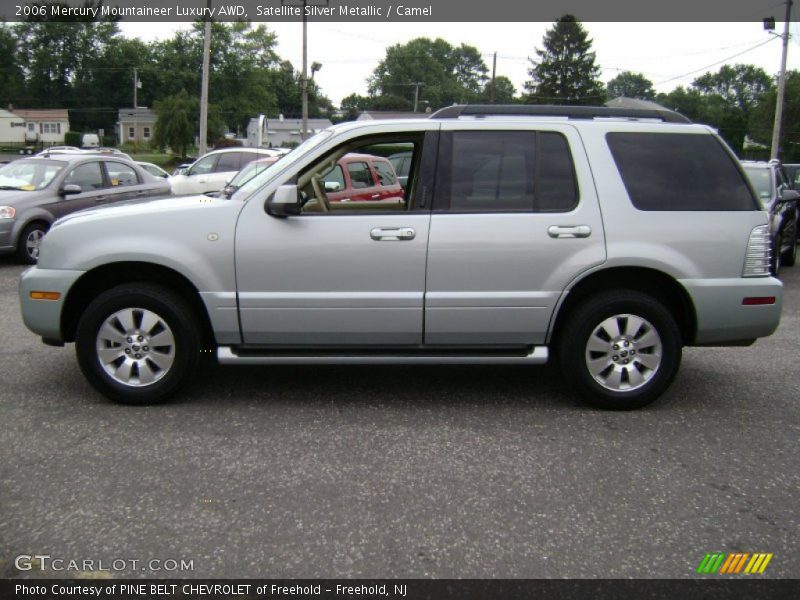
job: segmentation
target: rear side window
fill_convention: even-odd
[[[217,172],[227,172],[240,170],[242,154],[238,152],[221,153],[215,170]]]
[[[608,144],[632,203],[637,209],[645,211],[741,211],[757,209],[753,196],[740,169],[718,140],[713,135],[670,133],[643,133],[613,132],[606,135]]]
[[[510,212],[569,211],[577,204],[578,193],[573,164],[566,139],[560,133],[528,131],[458,131],[443,134],[441,143],[440,170],[437,179],[436,210],[448,210],[452,212]]]

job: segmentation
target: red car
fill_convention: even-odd
[[[386,158],[374,155],[350,153],[340,158],[337,163],[323,178],[326,194],[329,202],[336,203],[369,201],[373,203],[377,202],[395,203],[403,201],[404,193],[392,164]]]

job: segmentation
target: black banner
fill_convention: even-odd
[[[43,599],[162,600],[282,599],[413,600],[431,600],[450,599],[469,600],[545,598],[549,600],[676,600],[712,599],[717,600],[760,600],[795,599],[800,597],[800,580],[747,579],[645,580],[400,580],[395,579],[375,580],[127,580],[63,580],[33,579],[0,581],[0,597],[35,600]]]
[[[111,19],[124,21],[189,22],[208,18],[218,21],[244,20],[269,22],[301,20],[305,16],[310,22],[519,22],[550,22],[567,13],[573,14],[585,22],[702,22],[737,21],[758,22],[769,16],[781,22],[784,12],[783,4],[774,0],[676,0],[669,2],[653,0],[617,0],[602,2],[595,0],[359,0],[210,0],[59,0],[0,0],[0,17],[7,21],[34,20],[86,20]]]

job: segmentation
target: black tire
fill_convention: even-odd
[[[777,238],[772,245],[772,263],[770,269],[771,276],[778,277],[782,266],[782,257],[780,249],[781,247],[780,238]]]
[[[49,228],[45,223],[37,222],[28,225],[24,228],[18,240],[16,253],[19,261],[25,264],[36,264],[38,261],[38,246],[33,254],[28,248],[28,241],[30,237],[39,235],[43,237]]]
[[[791,247],[783,254],[781,264],[790,267],[795,266],[796,262],[797,246],[797,241],[796,236],[792,235],[792,240]]]
[[[642,407],[654,401],[669,387],[679,368],[682,352],[682,344],[680,331],[672,314],[662,303],[651,296],[635,290],[621,290],[596,294],[586,299],[569,316],[557,339],[558,360],[565,378],[588,403],[598,408],[616,410],[628,410]],[[644,324],[629,336],[620,336],[620,343],[614,346],[616,338],[602,339],[596,334],[606,334],[606,330],[600,327],[602,323],[613,322],[621,330],[635,327],[636,321],[628,319],[626,314],[644,320]],[[587,361],[591,360],[607,361],[608,376],[598,373],[600,379],[607,377],[608,386],[601,384],[590,371]],[[650,354],[645,362],[654,363],[659,353],[653,353],[656,346],[648,346],[647,342],[652,338],[651,327],[661,341],[660,361],[654,369],[648,369],[639,360]],[[595,344],[608,344],[608,351],[591,352],[587,345],[591,338]],[[619,376],[619,385],[630,389],[610,389],[612,377],[615,373]],[[621,343],[623,338],[630,341],[630,350]],[[639,345],[639,355],[632,350]],[[641,377],[642,381],[634,385],[636,379]]]
[[[145,283],[136,283],[117,286],[97,296],[81,315],[76,332],[76,353],[81,370],[94,388],[110,399],[124,404],[139,405],[160,403],[167,400],[179,392],[192,378],[200,359],[202,344],[198,317],[182,298],[164,287]],[[173,341],[168,353],[160,354],[167,346],[160,347],[157,355],[154,341],[152,349],[142,345],[141,350],[152,351],[141,361],[133,361],[131,354],[118,357],[123,360],[118,366],[129,360],[135,362],[136,366],[128,371],[141,381],[141,372],[146,371],[152,376],[158,367],[148,356],[154,359],[158,356],[173,360],[169,367],[156,372],[158,379],[149,384],[133,380],[128,384],[122,383],[107,371],[114,363],[104,366],[100,359],[98,347],[101,328],[111,316],[129,309],[135,321],[139,316],[139,327],[145,335],[145,345],[148,338],[166,330]],[[130,339],[136,344],[136,338],[127,338],[122,321],[117,320],[118,327],[116,333],[126,340],[120,340],[120,348],[125,351],[140,347],[125,343]],[[154,327],[146,330],[143,314],[154,314],[162,320]],[[117,350],[116,346],[106,348],[111,351]]]

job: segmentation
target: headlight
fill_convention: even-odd
[[[13,219],[15,215],[15,208],[8,206],[0,206],[0,219]]]

